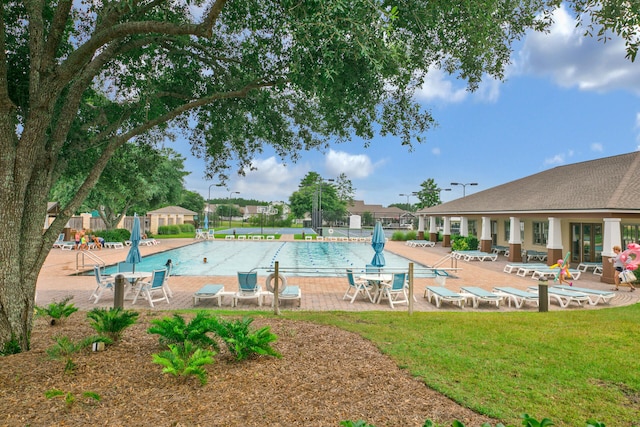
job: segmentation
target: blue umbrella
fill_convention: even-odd
[[[372,239],[372,247],[375,252],[375,254],[370,264],[377,267],[383,267],[385,264],[385,259],[383,253],[385,242],[386,240],[383,228],[381,223],[377,222],[374,228]]]
[[[208,213],[205,216],[204,223],[204,227],[207,231],[209,227]]]
[[[139,244],[141,239],[140,226],[140,221],[138,216],[134,213],[134,218],[130,240],[131,242],[131,246],[128,253],[125,261],[133,265],[133,272],[135,272],[135,265],[141,262],[142,258],[139,249]]]

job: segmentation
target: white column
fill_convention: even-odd
[[[510,229],[509,244],[521,244],[520,231],[520,221],[518,217],[510,217]]]
[[[562,237],[561,220],[558,218],[550,217],[548,218],[549,224],[549,228],[547,245],[547,249],[563,249],[562,241]]]
[[[492,240],[491,235],[491,221],[490,217],[482,217],[482,223],[481,236],[480,240]]]
[[[450,235],[451,233],[451,218],[449,217],[444,217],[443,234],[444,235]]]
[[[469,232],[468,229],[468,221],[467,217],[461,217],[460,220],[460,235],[466,237],[467,237]]]
[[[424,223],[425,217],[422,215],[421,214],[418,218],[419,220],[418,229],[419,233],[420,231],[424,232]]]
[[[434,216],[430,216],[429,219],[429,232],[432,233],[437,233],[436,222],[436,217]]]
[[[621,227],[620,229],[621,219],[619,218],[604,218],[604,227],[603,246],[602,255],[608,257],[613,257],[616,255],[612,250],[613,246],[617,245],[621,246],[622,242],[621,235]]]

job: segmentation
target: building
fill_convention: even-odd
[[[612,247],[640,241],[640,151],[626,154],[557,167],[455,200],[418,211],[419,219],[419,233],[424,235],[427,222],[430,241],[436,241],[436,218],[440,217],[443,221],[443,246],[450,246],[452,217],[460,217],[460,234],[468,235],[470,230],[478,230],[481,250],[490,251],[492,245],[509,246],[509,261],[518,262],[522,260],[521,254],[523,249],[546,251],[550,265],[564,257],[567,251],[571,252],[570,261],[575,264],[582,262],[603,262],[603,271],[602,281],[613,283],[613,266],[608,260],[613,257]]]

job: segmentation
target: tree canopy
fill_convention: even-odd
[[[0,344],[14,338],[22,348],[28,348],[36,280],[51,245],[72,214],[81,206],[116,152],[124,143],[152,144],[181,132],[190,139],[193,152],[208,159],[210,175],[217,173],[224,179],[235,163],[241,171],[267,143],[283,157],[295,160],[301,150],[326,147],[329,142],[346,140],[355,135],[369,141],[375,133],[398,136],[406,146],[423,139],[434,119],[413,100],[414,91],[421,85],[430,66],[438,66],[465,79],[473,90],[485,75],[501,78],[513,44],[528,28],[543,29],[548,23],[549,13],[561,0],[521,0],[517,2],[486,0],[458,3],[406,0],[393,7],[381,0],[294,0],[194,0],[183,2],[150,0],[94,1],[86,0],[6,0],[0,5],[0,248]],[[611,32],[624,36],[632,59],[637,45],[638,12],[633,2],[574,0],[571,4],[577,12],[592,18],[594,32]],[[43,235],[42,225],[51,188],[87,151],[91,152],[89,172],[49,229]]]

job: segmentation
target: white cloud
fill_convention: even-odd
[[[553,166],[560,165],[565,163],[565,155],[561,153],[562,154],[557,154],[551,157],[544,160],[544,165],[547,166]]]
[[[431,153],[436,156],[441,154],[441,149],[438,147],[434,147],[431,149]]]
[[[252,168],[255,170],[245,169],[246,176],[242,177],[235,177],[230,187],[231,191],[240,191],[239,197],[249,199],[254,198],[260,200],[287,200],[292,193],[297,190],[299,182],[307,171],[305,166],[301,165],[296,165],[289,167],[279,162],[274,156],[264,159],[256,159],[252,161]]]
[[[592,143],[590,147],[592,151],[597,152],[603,152],[604,150],[604,148],[602,144],[600,143]]]
[[[453,78],[447,75],[440,69],[434,66],[430,66],[422,88],[416,93],[417,99],[429,101],[438,99],[453,103],[461,102],[465,100],[468,93],[465,87],[459,88],[455,88],[451,80]]]
[[[364,154],[359,154],[355,155],[340,151],[336,151],[330,148],[325,160],[325,165],[328,175],[338,176],[342,173],[345,173],[349,179],[358,179],[365,178],[372,174],[375,169],[375,167],[370,158]]]
[[[623,40],[616,36],[604,43],[596,37],[584,37],[584,28],[576,28],[575,21],[563,5],[554,12],[554,21],[549,33],[531,32],[527,35],[524,45],[515,60],[516,66],[511,70],[518,74],[530,74],[538,76],[550,76],[555,83],[563,87],[576,87],[588,91],[605,92],[619,89],[630,90],[640,95],[640,67],[624,58],[626,54]]]

